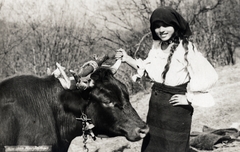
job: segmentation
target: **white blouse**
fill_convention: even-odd
[[[189,81],[187,88],[187,96],[188,100],[194,104],[201,106],[209,106],[213,105],[213,101],[214,100],[210,101],[212,97],[207,93],[210,88],[217,82],[218,76],[215,70],[212,66],[202,54],[197,49],[191,42],[189,42],[188,49],[188,53],[187,58],[188,62],[184,58],[185,50],[182,45],[182,40],[180,43],[173,54],[168,72],[167,72],[164,84],[171,86],[176,86],[185,83]],[[166,50],[162,50],[161,47],[160,41],[154,41],[152,48],[149,53],[148,56],[145,60],[140,59],[136,59],[138,68],[138,76],[143,76],[145,70],[147,72],[149,77],[154,81],[159,83],[163,83],[162,73],[167,62],[168,57],[170,53],[170,49],[172,45],[171,43]],[[208,96],[208,100],[205,104],[204,101],[199,101],[202,103],[197,103],[203,96]]]

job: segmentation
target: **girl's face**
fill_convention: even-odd
[[[174,33],[175,32],[173,27],[171,26],[167,26],[163,27],[165,26],[161,26],[155,29],[156,36],[157,35],[162,41],[166,41],[170,39]]]

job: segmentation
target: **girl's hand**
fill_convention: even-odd
[[[189,105],[190,104],[187,99],[186,95],[176,94],[177,95],[173,95],[169,101],[173,106],[185,105]]]
[[[121,48],[117,50],[115,56],[116,60],[117,59],[121,58],[122,62],[126,62],[127,58],[129,57],[125,50]]]

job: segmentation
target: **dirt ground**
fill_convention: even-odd
[[[219,80],[215,86],[209,91],[213,96],[215,100],[215,105],[211,107],[206,108],[200,107],[194,107],[194,112],[192,126],[192,131],[197,131],[201,132],[204,125],[217,129],[226,128],[230,127],[234,122],[240,122],[240,114],[239,110],[240,96],[240,64],[236,64],[238,65],[216,68],[219,75]],[[137,142],[131,142],[127,141],[124,137],[117,137],[113,138],[99,138],[95,141],[88,140],[87,146],[90,152],[96,152],[94,151],[103,152],[140,152],[141,144],[142,140]],[[150,96],[149,92],[145,93],[141,92],[131,97],[131,102],[133,106],[136,110],[142,119],[145,120],[148,108],[148,101]],[[209,151],[205,150],[197,150],[200,152],[240,152],[240,142],[235,141],[235,142],[226,145],[222,144],[216,145],[218,148]],[[69,152],[80,152],[84,151],[83,145],[83,141],[82,137],[78,137],[73,140],[69,149]]]

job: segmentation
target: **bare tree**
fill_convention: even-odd
[[[102,13],[98,12],[96,16],[104,23],[104,30],[107,34],[102,37],[103,39],[108,41],[112,48],[115,49],[122,47],[126,49],[130,55],[137,58],[140,57],[145,58],[151,46],[151,37],[149,29],[149,20],[152,10],[161,5],[171,6],[182,14],[189,22],[193,32],[192,40],[198,45],[199,51],[203,52],[206,56],[215,66],[231,64],[234,64],[233,55],[235,46],[237,46],[239,35],[239,22],[235,23],[239,18],[239,0],[234,0],[230,1],[224,0],[199,0],[195,1],[187,0],[174,0],[166,1],[162,0],[158,1],[132,0],[128,1],[116,1],[115,5],[106,6],[102,8]],[[129,73],[133,73],[133,71],[124,69],[128,77],[130,77]]]
[[[55,68],[55,63],[59,62],[68,69],[78,69],[83,62],[91,58],[92,54],[94,54],[95,47],[97,47],[101,36],[101,30],[96,30],[96,26],[88,21],[86,14],[81,13],[82,15],[80,19],[79,16],[76,12],[66,11],[74,8],[66,0],[60,7],[56,7],[52,2],[40,5],[41,1],[28,1],[23,3],[9,4],[8,7],[14,15],[13,22],[3,21],[4,30],[1,30],[1,40],[0,44],[2,45],[0,53],[1,61],[1,67],[5,70],[1,72],[2,77],[18,73],[33,73],[39,75],[45,75],[47,67]],[[45,14],[36,12],[40,12],[44,9]],[[40,7],[45,4],[47,6]]]
[[[0,44],[1,45],[0,52],[1,77],[3,77],[20,72],[29,72],[44,76],[47,67],[55,68],[55,62],[60,62],[69,69],[78,69],[83,62],[91,58],[92,54],[102,54],[110,51],[114,51],[121,47],[125,48],[132,57],[139,58],[145,58],[151,48],[152,40],[149,28],[149,19],[152,12],[156,7],[164,5],[171,6],[183,15],[189,21],[193,34],[192,40],[198,45],[199,50],[203,52],[214,65],[226,65],[235,63],[234,56],[234,49],[239,46],[240,34],[239,18],[240,10],[239,0],[198,0],[194,1],[188,0],[172,0],[168,1],[162,0],[125,0],[127,1],[117,0],[113,4],[106,0],[101,0],[101,6],[95,7],[95,11],[88,8],[84,1],[67,0],[62,0],[60,5],[56,7],[54,1],[61,2],[56,0],[44,2],[39,1],[17,2],[13,5],[8,7],[11,11],[11,23],[4,19],[0,20],[0,31],[1,35]],[[130,88],[137,87],[130,80],[131,74],[136,72],[124,65],[118,74]],[[1,13],[3,7],[4,3],[1,3],[0,7]]]

